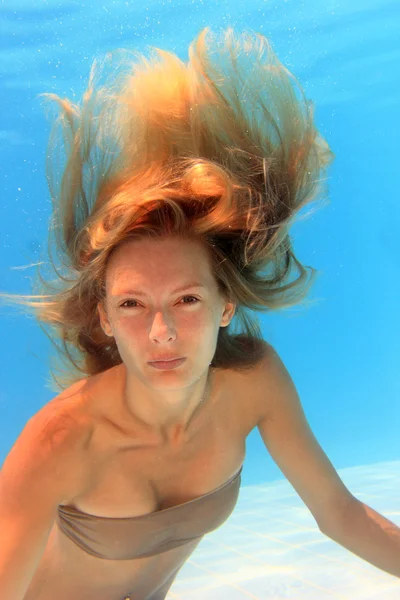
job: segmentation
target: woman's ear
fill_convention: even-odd
[[[106,311],[102,303],[103,302],[99,302],[97,306],[98,314],[99,312],[100,321],[100,325],[106,335],[110,337],[113,337],[112,330],[111,332],[111,327],[108,320]]]
[[[225,305],[223,314],[221,319],[221,323],[220,326],[225,327],[229,325],[234,316],[236,309],[236,308],[235,304],[231,302],[227,302]]]

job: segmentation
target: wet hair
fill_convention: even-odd
[[[313,122],[313,107],[294,75],[279,61],[265,35],[249,32],[237,34],[230,28],[216,35],[206,27],[190,45],[187,64],[174,54],[154,47],[149,59],[132,50],[120,49],[93,63],[86,92],[78,104],[54,94],[42,94],[58,110],[49,137],[46,170],[53,209],[49,230],[48,253],[56,278],[44,280],[38,265],[35,295],[0,294],[4,300],[31,308],[40,323],[50,324],[58,356],[65,367],[52,377],[61,390],[82,377],[99,373],[122,362],[115,341],[104,335],[96,305],[105,300],[105,276],[108,259],[114,250],[129,239],[175,237],[200,241],[206,250],[220,294],[236,304],[236,314],[229,326],[220,328],[212,366],[235,369],[251,368],[263,356],[265,345],[256,313],[284,309],[304,301],[317,270],[301,264],[295,255],[288,229],[301,208],[321,195],[324,171],[335,156]],[[61,264],[54,264],[53,251]]]

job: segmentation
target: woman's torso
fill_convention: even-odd
[[[213,368],[210,396],[194,415],[188,427],[185,442],[176,447],[166,446],[123,420],[119,409],[112,410],[113,369],[84,381],[71,388],[52,401],[56,405],[74,411],[78,418],[86,418],[91,424],[91,436],[82,460],[88,461],[88,485],[84,494],[69,499],[63,504],[89,515],[116,518],[136,517],[143,524],[140,516],[156,513],[177,506],[224,487],[238,472],[244,460],[246,437],[258,422],[257,404],[252,395],[255,368],[240,372]],[[198,544],[198,540],[146,558],[137,557],[129,560],[112,560],[93,556],[82,549],[61,531],[56,521],[51,531],[45,551],[24,600],[71,600],[123,600],[126,594],[133,591],[132,600],[161,600],[172,583],[176,572]],[[194,502],[181,510],[187,514]],[[216,499],[222,491],[209,495]],[[172,509],[178,517],[180,509]],[[85,395],[81,390],[85,381]]]

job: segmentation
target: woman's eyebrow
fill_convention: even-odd
[[[195,282],[191,282],[193,283],[190,283],[175,289],[175,290],[171,291],[171,295],[172,294],[184,291],[191,288],[206,288],[203,284]],[[141,296],[145,296],[148,294],[147,293],[139,290],[135,290],[131,288],[126,290],[122,291],[118,294],[114,294],[114,296],[118,297],[119,296],[133,294],[131,295]]]

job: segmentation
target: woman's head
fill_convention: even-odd
[[[124,361],[142,361],[168,346],[180,353],[199,354],[199,360],[227,368],[250,368],[262,353],[262,334],[254,311],[267,311],[294,305],[305,297],[315,270],[300,263],[295,256],[288,230],[300,208],[315,199],[321,188],[321,173],[334,157],[313,123],[312,107],[296,79],[279,61],[266,38],[260,34],[235,35],[230,28],[217,38],[206,28],[190,46],[188,64],[175,55],[158,49],[150,61],[134,52],[111,52],[102,64],[94,63],[86,91],[79,105],[49,93],[62,110],[49,139],[47,174],[54,209],[51,229],[56,257],[62,264],[51,283],[42,280],[34,301],[8,295],[2,297],[33,307],[40,321],[51,324],[64,347],[56,349],[68,364],[66,376],[55,380],[63,387],[84,375],[96,374]],[[173,288],[201,276],[207,285],[201,305],[176,304]],[[138,309],[120,307],[112,295],[122,276],[128,287],[139,288],[148,294]],[[238,336],[233,334],[230,306],[234,306]],[[114,338],[105,333],[106,312]],[[63,159],[57,144],[57,133],[61,132]],[[295,266],[297,278],[288,280]]]
[[[105,295],[98,305],[101,327],[106,335],[113,338],[121,358],[128,369],[138,377],[149,376],[152,368],[146,363],[164,358],[185,358],[187,367],[193,375],[199,376],[206,371],[214,356],[220,327],[226,327],[233,317],[235,308],[221,293],[215,279],[208,249],[198,240],[169,236],[160,238],[145,237],[128,240],[115,249],[108,261],[104,284]]]

